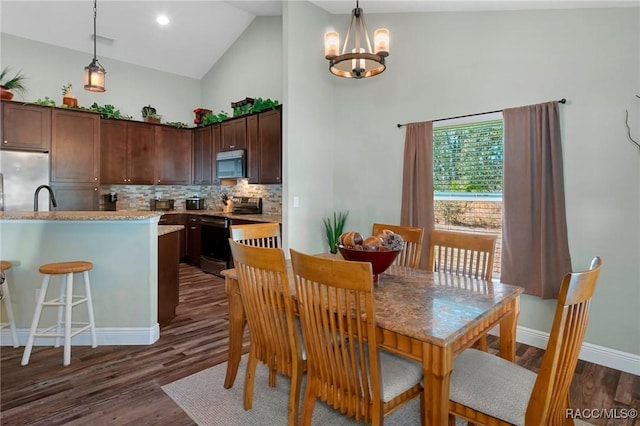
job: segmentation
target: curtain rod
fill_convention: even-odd
[[[463,118],[470,117],[480,115],[490,114],[494,113],[503,112],[503,108],[502,110],[498,110],[485,112],[471,114],[458,116],[455,117],[443,118],[432,120],[432,122],[434,122]],[[564,104],[568,101],[564,98],[563,98],[558,101],[558,102],[562,104]],[[400,128],[406,126],[406,122],[405,124],[399,124],[398,122],[397,127]]]

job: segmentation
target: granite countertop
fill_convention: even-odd
[[[124,211],[51,211],[29,212],[25,211],[9,212],[0,212],[0,220],[41,220],[64,221],[116,221],[139,220],[158,218],[162,215],[162,212],[156,211]]]
[[[280,214],[236,214],[229,212],[222,212],[218,210],[173,210],[169,211],[157,212],[163,214],[183,214],[209,216],[226,217],[232,219],[244,220],[268,223],[282,223],[282,219]]]
[[[159,225],[158,228],[158,236],[160,236],[179,231],[183,229],[184,229],[184,225]]]

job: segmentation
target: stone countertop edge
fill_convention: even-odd
[[[59,221],[119,221],[136,220],[159,219],[163,212],[156,211],[55,211],[23,212],[0,212],[0,220],[36,220]]]
[[[169,211],[165,211],[159,212],[164,215],[177,214],[184,214],[206,216],[214,216],[231,218],[232,219],[245,220],[268,223],[282,223],[281,215],[277,214],[236,214],[228,212],[222,212],[214,210],[171,210]]]
[[[179,231],[185,228],[184,225],[159,225],[158,228],[158,237],[165,235],[170,233]]]

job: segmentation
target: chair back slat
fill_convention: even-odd
[[[399,253],[393,264],[403,266],[414,268],[418,268],[419,266],[422,250],[423,228],[386,224],[378,223],[374,223],[372,229],[372,235],[378,235],[382,230],[387,229],[402,236],[405,244],[403,251]]]
[[[428,268],[433,271],[439,271],[478,278],[490,281],[492,277],[496,239],[495,235],[465,233],[464,232],[448,231],[436,229],[432,231],[430,241]]]
[[[337,410],[358,420],[376,424],[382,414],[381,401],[381,383],[375,331],[375,321],[365,321],[375,317],[371,263],[336,260],[306,255],[291,249],[291,259],[295,276],[297,303],[307,355],[307,390]]]
[[[601,258],[594,258],[588,271],[571,273],[566,275],[561,286],[549,340],[526,412],[526,424],[564,424],[567,404],[571,382],[577,363],[580,350],[583,342],[589,315],[590,302],[594,292],[601,265]]]
[[[281,244],[280,225],[277,223],[258,223],[254,224],[230,225],[230,237],[235,241],[251,246],[273,248],[281,248]]]

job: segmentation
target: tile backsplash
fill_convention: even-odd
[[[150,199],[175,199],[174,209],[179,210],[185,209],[185,200],[196,195],[205,199],[205,209],[210,210],[222,211],[224,206],[221,195],[226,194],[230,197],[263,197],[263,214],[282,214],[282,184],[266,185],[248,184],[246,179],[238,179],[238,183],[234,186],[206,185],[158,185],[154,186],[136,185],[101,185],[101,195],[113,193],[117,194],[117,210],[150,210]],[[100,196],[100,209],[103,210],[103,197]]]

